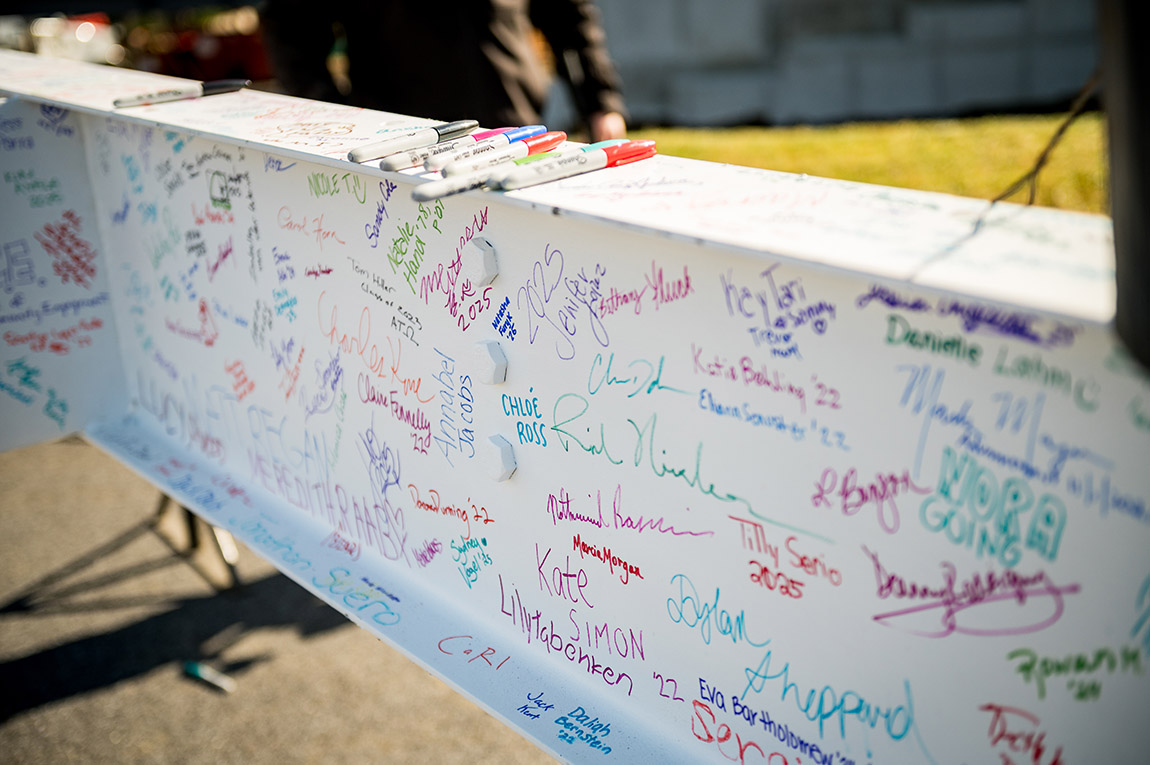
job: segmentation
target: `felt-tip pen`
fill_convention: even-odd
[[[633,140],[620,144],[598,148],[593,148],[548,160],[518,167],[499,179],[498,187],[507,190],[523,188],[605,168],[618,166],[646,159],[656,154],[656,143],[652,140]]]
[[[351,161],[360,163],[383,157],[395,153],[426,147],[470,133],[478,128],[478,122],[474,120],[460,120],[435,126],[419,128],[406,132],[399,133],[381,141],[350,150],[347,157]]]
[[[429,157],[425,164],[425,168],[429,171],[437,171],[454,162],[471,158],[518,141],[545,133],[547,128],[543,125],[539,124],[520,127],[489,138],[470,146],[449,154],[445,154]]]
[[[567,134],[562,131],[550,131],[539,135],[513,142],[501,147],[496,147],[491,150],[466,159],[454,161],[442,168],[443,177],[449,177],[484,170],[508,161],[523,158],[527,156],[551,151],[566,140]]]
[[[496,187],[502,174],[519,165],[548,159],[560,156],[559,151],[535,154],[490,168],[473,172],[429,181],[414,188],[411,197],[416,201],[429,201],[475,189]]]
[[[520,166],[548,161],[572,154],[625,143],[626,139],[611,139],[582,147],[532,154],[509,162],[505,161],[493,167],[466,174],[452,176],[430,181],[414,188],[412,192],[412,198],[417,201],[428,201],[475,189],[499,188],[502,177]]]
[[[204,681],[222,691],[229,693],[235,690],[236,684],[233,678],[222,673],[203,662],[195,661],[186,661],[184,667],[185,673],[190,676]]]
[[[194,83],[189,85],[123,98],[118,98],[113,101],[113,108],[120,108],[153,104],[194,98],[238,91],[250,85],[252,81],[245,79],[229,79]]]
[[[391,171],[397,171],[415,167],[422,167],[428,158],[435,155],[449,153],[471,146],[478,142],[513,129],[513,127],[504,127],[495,129],[480,131],[417,149],[399,152],[385,156],[380,161],[380,169]]]

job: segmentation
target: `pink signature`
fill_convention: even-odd
[[[842,477],[841,483],[837,472],[832,468],[827,468],[823,472],[811,498],[813,507],[832,507],[829,497],[838,497],[843,515],[853,516],[870,503],[874,504],[879,524],[886,533],[893,534],[899,530],[901,521],[897,498],[908,493],[929,494],[931,489],[917,486],[911,479],[908,470],[903,470],[901,475],[894,473],[877,473],[874,481],[859,485],[857,471],[851,467]]]
[[[997,573],[992,570],[983,575],[976,573],[956,587],[957,569],[949,562],[942,563],[944,584],[934,588],[906,582],[900,575],[890,573],[880,562],[877,554],[863,547],[874,564],[879,598],[895,597],[923,601],[909,607],[875,615],[873,619],[879,623],[913,635],[931,638],[943,638],[955,633],[979,637],[1017,636],[1041,631],[1057,622],[1065,610],[1064,596],[1079,593],[1080,584],[1058,586],[1041,570],[1027,577],[1011,571]],[[980,619],[968,613],[976,608],[1014,600],[1017,604],[1017,609],[991,609],[996,619],[1004,614],[1010,619],[1020,622],[1007,626],[985,626],[989,616],[984,608]],[[901,626],[892,622],[912,619],[921,615],[927,617],[920,627]],[[937,628],[932,625],[932,619],[936,613],[939,620]],[[1038,604],[1027,609],[1028,603]],[[965,623],[959,624],[961,614]]]

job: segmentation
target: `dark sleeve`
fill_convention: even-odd
[[[300,0],[265,0],[260,7],[261,33],[266,51],[275,76],[288,94],[296,96],[330,102],[339,102],[343,100],[327,68],[327,60],[335,41],[333,26],[334,16],[323,14],[323,8],[334,10],[335,3],[330,0],[318,3],[304,2]]]
[[[608,52],[600,11],[592,0],[534,0],[530,6],[531,21],[545,36],[554,54],[556,69],[570,84],[576,107],[584,118],[596,112],[618,112],[626,116],[621,80]]]

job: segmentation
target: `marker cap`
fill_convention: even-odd
[[[433,127],[439,135],[440,140],[446,140],[468,134],[474,131],[480,126],[476,120],[468,119],[455,121]]]
[[[440,169],[444,177],[452,177],[493,168],[518,158],[548,151],[562,143],[566,138],[566,133],[562,131],[552,131],[504,144],[492,143],[475,150],[475,155],[454,160]],[[465,154],[468,149],[464,149],[460,154]]]
[[[508,143],[521,140],[545,133],[547,130],[546,126],[541,124],[518,127],[504,133]]]
[[[655,140],[634,140],[618,145],[605,147],[601,150],[607,155],[608,167],[623,165],[651,157],[657,153]]]
[[[228,79],[224,80],[208,81],[203,83],[202,87],[204,96],[233,92],[243,89],[251,85],[251,80],[247,79]]]
[[[548,151],[558,146],[567,139],[567,134],[563,131],[550,131],[542,134],[523,139],[522,143],[527,147],[529,155]]]
[[[436,155],[428,157],[424,164],[427,171],[439,171],[448,165],[459,161],[474,158],[487,153],[546,131],[546,127],[542,125],[529,125],[511,129],[499,135],[460,150],[448,155]]]
[[[526,167],[518,167],[498,180],[498,186],[505,190],[513,190],[545,183],[604,168],[626,164],[653,156],[656,152],[654,141],[630,141],[601,148],[587,147],[582,151],[570,152],[558,152],[559,156],[548,162]]]
[[[630,142],[627,139],[610,139],[586,145],[582,150],[587,151],[606,148],[606,147],[619,145]]]
[[[516,129],[515,127],[510,126],[493,129],[478,131],[470,134],[476,142],[500,135]]]

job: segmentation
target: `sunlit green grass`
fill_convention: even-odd
[[[1063,115],[972,118],[968,119],[863,123],[818,127],[746,127],[722,129],[659,128],[638,130],[631,137],[656,139],[660,153],[775,170],[989,199],[996,197],[1029,170],[1062,121]],[[1105,120],[1095,112],[1081,116],[1066,132],[1039,177],[1036,205],[1108,214]],[[1009,201],[1026,202],[1025,190],[1011,197]]]

